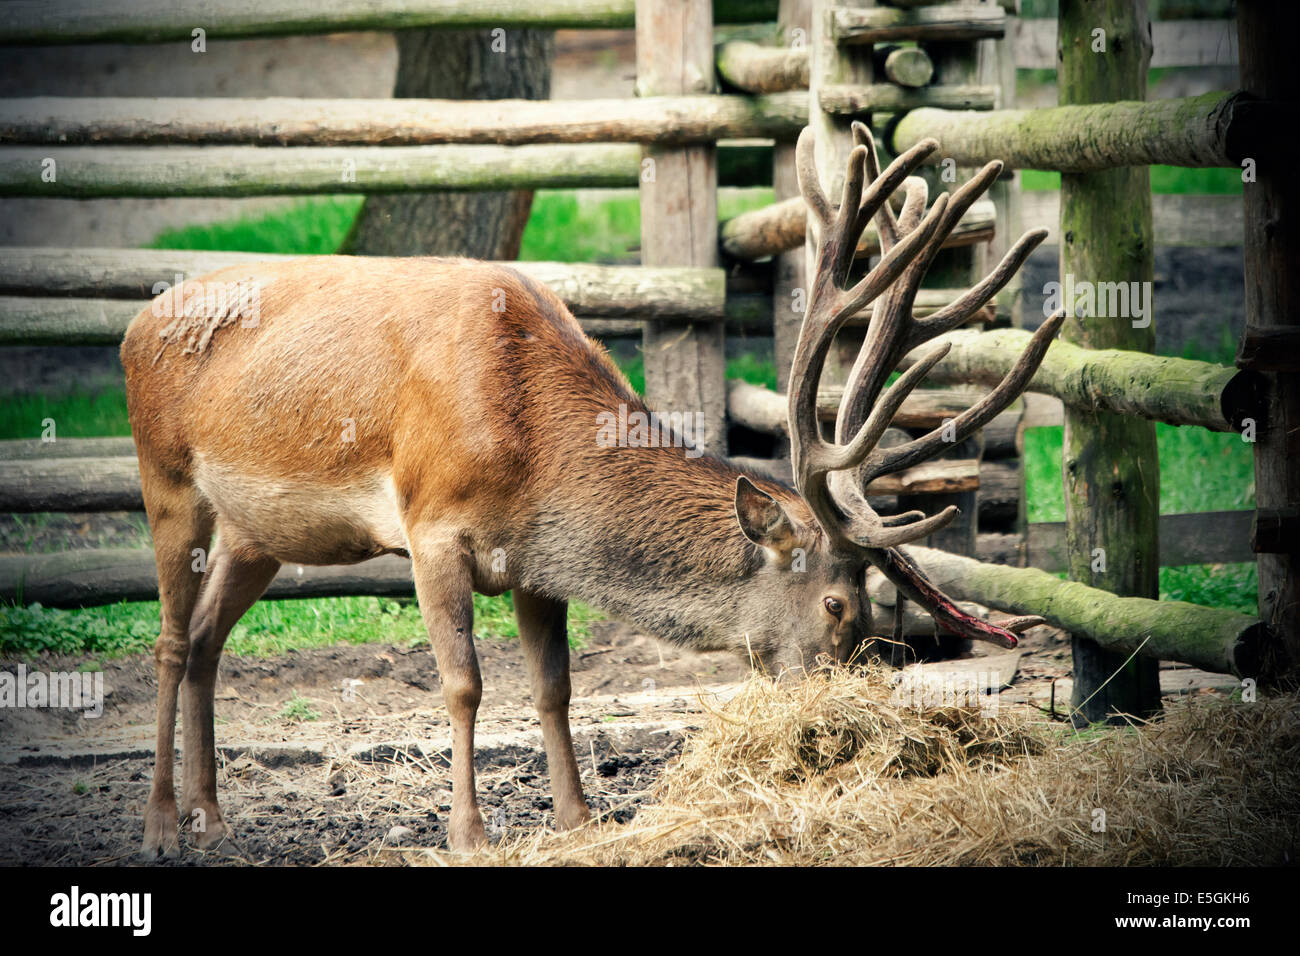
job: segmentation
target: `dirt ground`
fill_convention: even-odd
[[[189,847],[166,865],[376,863],[384,846],[443,847],[450,800],[450,737],[434,661],[427,647],[348,645],[306,650],[271,659],[224,658],[216,704],[220,797],[238,845],[204,855]],[[104,665],[105,706],[99,719],[51,709],[0,709],[0,864],[133,864],[152,773],[154,683],[151,657],[138,655]],[[706,705],[725,699],[749,673],[746,664],[727,655],[683,652],[614,622],[598,622],[589,645],[573,653],[572,723],[587,799],[594,811],[629,820]],[[478,641],[485,691],[476,734],[480,800],[491,835],[552,824],[549,782],[524,664],[516,641]],[[1058,714],[1068,702],[1069,641],[1048,627],[1031,631],[1019,652],[982,654],[925,668],[997,670],[1007,704],[1049,708],[1054,684]],[[1162,680],[1168,691],[1226,689],[1225,678],[1173,669]],[[81,660],[53,657],[27,663],[28,669],[76,670]],[[13,673],[17,661],[0,664]]]

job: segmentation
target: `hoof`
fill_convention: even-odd
[[[142,861],[155,862],[159,857],[173,859],[181,855],[177,829],[177,817],[174,805],[169,807],[153,806],[146,810],[144,825],[145,832],[139,856]]]

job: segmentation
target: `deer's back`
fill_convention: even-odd
[[[245,511],[261,502],[275,511],[248,519],[254,524],[282,521],[284,501],[294,498],[300,513],[324,496],[333,502],[315,506],[335,510],[352,495],[362,513],[389,507],[441,515],[452,508],[479,510],[484,521],[502,513],[507,498],[516,512],[541,471],[560,464],[564,433],[589,441],[593,407],[608,407],[608,397],[627,390],[624,381],[550,290],[508,268],[465,260],[325,258],[224,269],[200,280],[187,298],[196,301],[199,291],[226,290],[226,308],[178,319],[176,307],[148,307],[132,322],[122,348],[132,429],[142,459],[193,481],[212,499],[237,499]]]

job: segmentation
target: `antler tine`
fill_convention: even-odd
[[[829,225],[834,214],[832,207],[822,188],[816,167],[815,152],[815,137],[810,127],[805,127],[798,137],[796,148],[796,174],[802,195],[808,207],[816,217],[823,229]]]
[[[924,461],[940,450],[943,445],[962,440],[991,420],[1021,394],[1038,368],[1047,349],[1063,324],[1066,314],[1063,308],[1052,315],[1035,333],[1014,366],[996,387],[975,404],[948,423],[908,443],[869,456],[862,470],[862,481],[868,482],[881,475],[896,472]]]
[[[852,149],[849,156],[841,203],[833,228],[831,239],[835,254],[831,267],[831,282],[837,287],[841,287],[847,278],[856,254],[857,241],[860,231],[856,226],[864,183],[867,150],[859,144]]]
[[[947,193],[937,199],[924,219],[882,259],[880,263],[852,288],[847,290],[842,308],[846,318],[858,312],[893,284],[896,279],[926,251],[926,247],[938,233],[947,207]]]
[[[881,178],[881,169],[874,138],[869,128],[861,121],[852,121],[851,127],[855,142],[866,147],[868,151],[866,164],[868,180],[873,183]],[[882,253],[888,253],[898,240],[899,234],[898,223],[890,203],[884,202],[875,215]]]
[[[917,336],[912,331],[918,324],[912,315],[916,294],[921,282],[942,245],[970,206],[996,179],[1004,166],[999,160],[987,164],[970,180],[952,194],[942,194],[936,204],[947,197],[947,208],[938,229],[926,247],[911,263],[901,279],[877,305],[870,330],[849,376],[849,381],[841,400],[836,433],[837,442],[847,442],[870,406],[875,402],[889,374],[910,349],[940,333]],[[897,224],[903,235],[913,229],[928,190],[922,179],[907,179],[908,196]],[[977,292],[971,289],[961,300],[965,300]],[[1002,279],[1002,285],[1011,278],[1009,274]],[[982,282],[977,288],[982,292],[985,288]],[[995,272],[1001,274],[1002,263]],[[988,294],[995,294],[999,285]]]
[[[1001,290],[1023,264],[1031,253],[1047,236],[1049,230],[1042,228],[1026,232],[987,276],[976,285],[948,304],[924,319],[915,319],[902,347],[903,355],[939,335],[959,327]]]

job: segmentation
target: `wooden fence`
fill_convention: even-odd
[[[0,100],[0,194],[35,197],[214,196],[635,185],[642,199],[642,266],[518,263],[559,293],[591,335],[641,337],[651,404],[703,411],[710,448],[725,455],[728,428],[768,436],[777,457],[754,465],[783,473],[784,395],[725,379],[724,338],[727,333],[773,335],[781,388],[801,317],[790,305],[802,283],[806,211],[794,185],[792,142],[806,123],[822,135],[821,174],[834,196],[854,118],[869,121],[886,153],[932,135],[961,169],[993,159],[1085,176],[1151,162],[1217,167],[1270,156],[1266,132],[1282,109],[1268,98],[1271,71],[1252,89],[1191,98],[1014,110],[1015,68],[1057,65],[1054,23],[1017,20],[1014,2],[839,6],[831,0],[442,0],[340,0],[318,8],[292,0],[72,0],[16,7],[0,26],[0,44],[187,41],[199,22],[211,38],[421,27],[627,27],[637,29],[638,99],[563,102],[38,98]],[[1182,604],[1168,610],[1188,636],[1186,656],[1167,640],[1158,653],[1239,672],[1269,672],[1282,659],[1280,638],[1296,640],[1294,549],[1296,486],[1283,464],[1295,380],[1266,364],[1296,353],[1294,303],[1280,295],[1248,298],[1251,327],[1241,369],[1058,342],[1030,386],[1037,392],[948,456],[868,490],[883,507],[962,505],[964,518],[929,541],[953,553],[1017,566],[963,589],[962,597],[1016,612],[1056,600],[1037,569],[1071,569],[1095,535],[1073,511],[1068,524],[1026,524],[1022,457],[1024,428],[1082,413],[1258,433],[1257,469],[1280,478],[1260,483],[1260,512],[1145,517],[1153,532],[1143,559],[1168,564],[1260,558],[1263,622]],[[5,250],[0,256],[0,344],[113,344],[157,286],[259,255],[75,248]],[[5,443],[0,449],[0,508],[11,512],[136,509],[141,503],[131,446],[113,438]],[[951,334],[952,351],[898,415],[897,429],[932,429],[998,378],[1022,342],[1014,284],[968,328]],[[917,312],[939,308],[970,286],[1026,225],[1057,228],[1066,204],[1059,194],[1023,194],[1009,177],[969,210],[932,271]],[[145,554],[92,553],[0,559],[0,595],[52,604],[91,604],[152,595],[152,565]],[[1252,205],[1230,197],[1157,197],[1148,243],[1240,244]],[[284,569],[270,596],[410,592],[409,573],[388,559],[348,569]],[[1155,24],[1155,65],[1234,63],[1239,45],[1230,23]],[[772,183],[775,204],[718,225],[717,184]],[[1076,614],[1053,618],[1117,654],[1148,653],[1136,624],[1105,634]],[[1243,61],[1274,56],[1276,41],[1252,27],[1255,4],[1242,0]],[[1266,286],[1264,239],[1245,232],[1249,277]],[[870,307],[845,330],[842,356],[857,350]],[[1096,608],[1127,599],[1086,588]],[[1140,611],[1169,625],[1163,603],[1147,602]],[[837,402],[832,359],[822,406]],[[1098,685],[1084,674],[1075,693],[1092,694]],[[879,251],[869,230],[858,255]],[[1115,450],[1084,434],[1103,458]],[[928,171],[934,189],[950,180]]]

